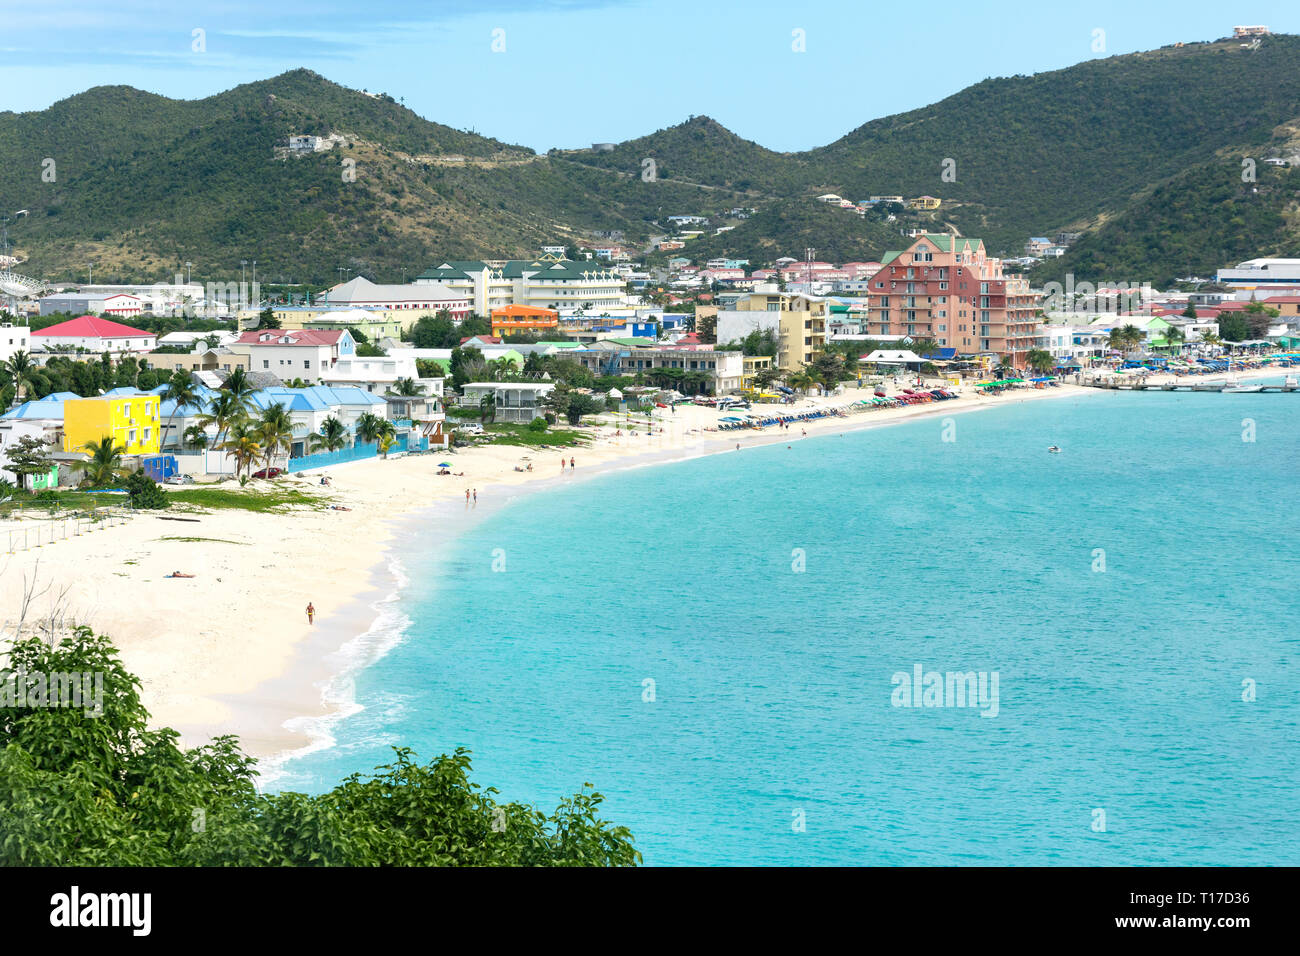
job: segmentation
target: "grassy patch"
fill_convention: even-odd
[[[162,541],[171,541],[191,543],[209,542],[216,543],[223,543],[242,546],[247,546],[247,542],[240,542],[226,539],[192,536],[165,536],[155,540]]]
[[[295,488],[273,488],[263,491],[211,487],[207,488],[191,488],[168,491],[168,498],[176,505],[188,506],[193,509],[214,510],[241,510],[262,513],[281,513],[297,508],[317,508],[328,502],[321,496]]]
[[[127,496],[122,494],[112,494],[83,492],[70,489],[55,490],[53,496],[45,492],[40,492],[46,497],[39,498],[32,492],[14,492],[10,500],[0,505],[0,515],[7,515],[19,510],[42,510],[53,514],[69,511],[87,511],[93,508],[124,508],[127,504]]]
[[[550,428],[544,431],[532,431],[527,426],[512,424],[493,424],[486,427],[485,438],[489,439],[485,444],[510,445],[535,448],[545,445],[553,447],[580,446],[589,442],[590,436],[577,430]]]

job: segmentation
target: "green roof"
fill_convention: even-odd
[[[602,340],[620,345],[631,347],[640,347],[653,346],[656,342],[654,338],[638,337],[626,337],[622,338],[613,338]]]
[[[892,261],[900,256],[903,252],[894,250],[885,253],[881,261],[882,266],[888,264]]]
[[[572,348],[581,348],[585,347],[580,343],[566,340],[564,341],[539,341],[536,345],[554,347],[563,349]]]

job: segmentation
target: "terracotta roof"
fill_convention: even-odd
[[[284,347],[289,346],[332,346],[337,344],[345,330],[276,330],[261,329],[244,331],[236,341],[237,344],[259,345]],[[264,341],[263,336],[271,336]]]
[[[151,337],[154,333],[130,327],[119,323],[89,315],[85,315],[74,319],[32,332],[32,336],[96,337],[102,338]]]

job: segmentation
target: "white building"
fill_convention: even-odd
[[[330,308],[402,310],[417,310],[430,314],[446,311],[458,322],[470,313],[471,300],[464,290],[454,290],[438,282],[418,282],[404,285],[374,283],[361,275],[332,288],[327,295]]]
[[[464,404],[475,408],[483,397],[490,394],[494,397],[496,421],[527,424],[536,419],[544,416],[543,398],[555,388],[555,383],[480,383],[466,383],[462,390]]]
[[[300,378],[308,382],[322,379],[338,360],[355,357],[355,343],[349,331],[289,330],[253,330],[242,333],[229,347],[232,352],[250,355],[250,370],[256,372],[268,372],[285,381]]]
[[[1258,258],[1241,262],[1235,268],[1219,269],[1215,281],[1237,290],[1252,290],[1267,286],[1283,287],[1293,289],[1300,288],[1300,259],[1290,258]]]
[[[5,323],[0,325],[0,362],[8,362],[16,352],[21,351],[27,352],[31,350],[31,331],[29,327]]]
[[[157,338],[155,334],[90,315],[83,316],[30,333],[30,338],[34,346],[46,351],[83,351],[116,354],[150,352],[156,347]]]
[[[518,305],[557,310],[569,309],[602,310],[626,305],[625,279],[618,271],[607,264],[556,259],[550,255],[534,260],[446,261],[418,276],[415,284],[441,285],[468,298],[474,313],[487,316],[495,309]]]

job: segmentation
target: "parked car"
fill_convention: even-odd
[[[276,467],[272,467],[259,470],[253,473],[252,477],[257,478],[276,478],[284,473],[283,469]]]
[[[459,423],[452,427],[457,430],[465,432],[469,434],[483,434],[484,430],[480,423]]]
[[[164,484],[173,485],[195,484],[195,480],[192,475],[184,474],[176,474],[164,479]]]

